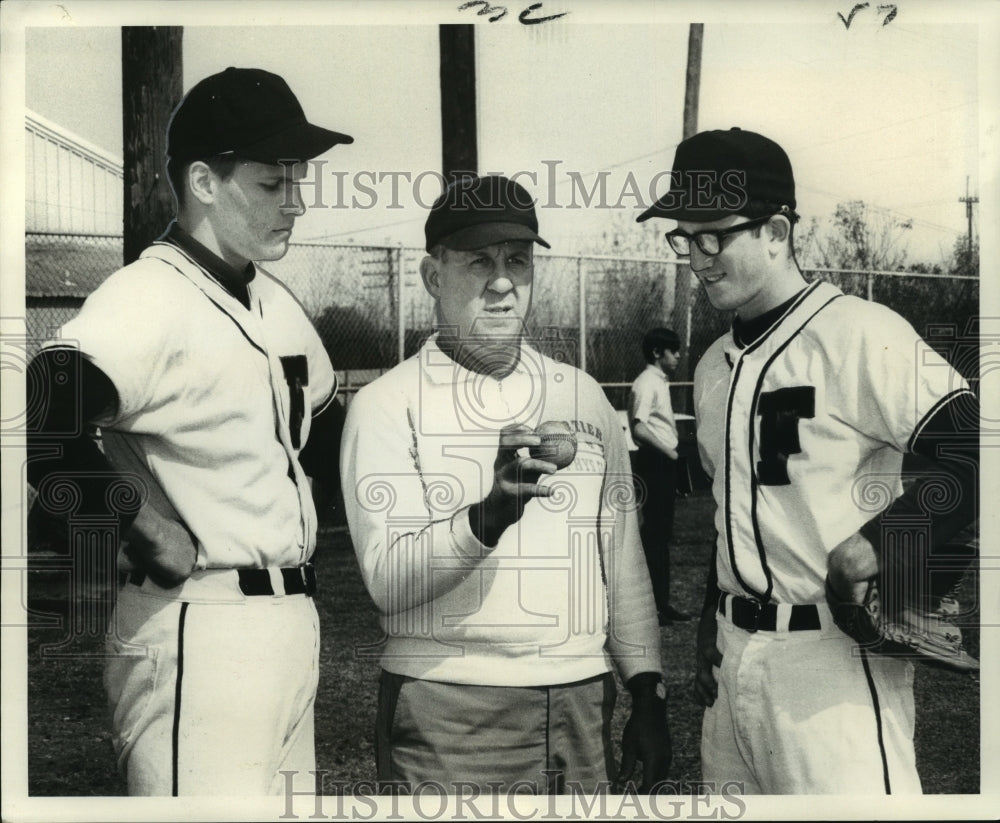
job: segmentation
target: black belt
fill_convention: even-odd
[[[719,599],[718,612],[726,617],[726,603],[731,604],[729,618],[734,625],[749,632],[764,631],[776,631],[778,606],[772,603],[761,605],[758,601],[721,593]],[[821,626],[818,609],[814,604],[792,605],[788,623],[788,631],[819,630]]]
[[[310,597],[314,595],[316,590],[316,579],[315,568],[310,564],[300,567],[280,568],[284,586],[284,593],[288,595],[305,594]],[[275,592],[267,569],[252,569],[242,568],[236,570],[241,591],[245,596],[273,596]],[[140,587],[145,581],[146,574],[139,572],[130,572],[127,579],[129,583]]]

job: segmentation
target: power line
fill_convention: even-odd
[[[819,142],[797,147],[794,151],[804,151],[860,137],[885,131],[892,128],[932,117],[939,117],[944,113],[974,105],[978,105],[978,101],[967,101],[942,109],[938,109],[927,113],[903,120],[891,122],[875,128],[842,136]]]
[[[364,232],[376,231],[381,229],[424,221],[425,215],[420,216],[378,225],[323,235],[315,237],[303,238],[304,241],[317,241],[331,239]]]
[[[954,234],[961,234],[953,228],[915,217],[890,207],[883,206],[863,200],[867,207],[873,210],[890,214],[898,218],[902,218],[927,227]],[[807,191],[827,197],[837,202],[845,202],[860,199],[855,197],[845,196],[836,194],[797,183],[799,189]]]

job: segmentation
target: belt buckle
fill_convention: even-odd
[[[753,610],[752,625],[746,630],[752,633],[757,633],[759,626],[759,621],[763,606],[760,601],[755,598],[748,601],[753,604],[754,612]]]

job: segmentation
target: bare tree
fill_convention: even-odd
[[[980,254],[979,241],[974,241],[970,246],[967,236],[962,236],[957,239],[950,259],[948,263],[948,271],[954,274],[959,275],[979,277],[980,271],[979,258]]]
[[[582,254],[636,257],[658,260],[672,259],[673,255],[664,237],[667,226],[660,220],[637,224],[635,218],[637,213],[635,209],[624,208],[607,210],[601,233],[590,235],[582,245]]]
[[[830,231],[821,237],[815,223],[811,224],[802,240],[809,242],[818,266],[828,268],[873,271],[893,271],[902,269],[907,259],[907,232],[912,229],[913,221],[897,219],[886,211],[874,209],[861,200],[839,202],[832,217]]]

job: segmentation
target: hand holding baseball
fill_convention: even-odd
[[[542,475],[551,474],[556,470],[551,462],[536,456],[536,451],[542,447],[543,440],[541,435],[527,426],[520,424],[501,429],[497,455],[494,464],[494,484],[491,496],[495,493],[498,500],[503,499],[508,503],[515,502],[523,506],[530,497],[551,495],[551,489],[537,484]],[[519,453],[526,446],[529,451],[528,456],[523,456]]]
[[[493,486],[485,499],[469,509],[470,527],[484,545],[494,546],[505,529],[519,520],[528,501],[534,497],[546,497],[552,495],[552,489],[537,482],[544,475],[553,473],[558,469],[553,463],[531,456],[530,451],[541,446],[542,438],[528,426],[520,424],[505,427],[501,430],[494,466]],[[523,456],[518,452],[525,448],[529,448],[529,456]]]

